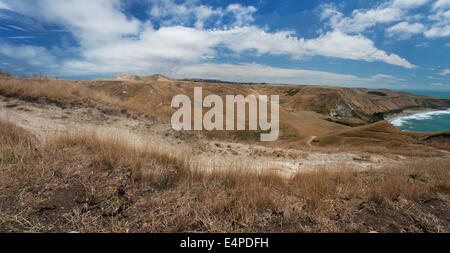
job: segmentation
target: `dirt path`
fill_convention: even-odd
[[[313,146],[312,143],[312,141],[318,136],[312,136],[307,140],[306,144],[311,147]]]
[[[37,136],[45,138],[59,132],[70,130],[94,130],[104,136],[118,136],[127,141],[132,145],[152,145],[162,151],[178,153],[186,155],[200,168],[205,170],[235,168],[240,168],[259,171],[266,170],[272,170],[288,176],[298,171],[306,171],[315,170],[320,168],[333,169],[345,167],[362,170],[399,163],[404,161],[383,156],[384,155],[346,152],[332,153],[267,147],[258,145],[209,140],[200,135],[182,139],[181,133],[172,130],[168,124],[164,124],[144,117],[134,119],[123,114],[111,114],[101,108],[69,108],[65,109],[52,105],[46,104],[32,103],[0,96],[0,119],[9,121],[28,130]],[[311,136],[307,142],[308,146],[313,146],[312,142],[317,136]]]

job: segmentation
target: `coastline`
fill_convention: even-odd
[[[398,129],[402,131],[423,132],[439,132],[446,131],[450,130],[450,119],[448,116],[450,114],[450,108],[444,109],[421,108],[419,109],[415,109],[405,110],[404,112],[390,115],[385,119],[388,123],[392,125]],[[446,116],[441,116],[443,115],[448,115]]]
[[[399,113],[395,113],[389,114],[384,118],[384,120],[390,123],[390,121],[391,121],[398,118],[403,117],[409,116],[418,113],[428,112],[446,110],[446,109],[425,108],[418,108],[416,109],[407,109]]]

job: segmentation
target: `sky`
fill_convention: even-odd
[[[323,85],[352,87],[383,88],[398,90],[425,90],[450,91],[450,0],[346,0],[338,1],[316,0],[307,1],[267,0],[234,1],[222,0],[44,0],[0,0],[0,69],[22,76],[41,74],[52,77],[83,80],[101,78],[111,78],[124,74],[147,76],[158,73],[175,78],[193,78],[216,79],[227,81]]]

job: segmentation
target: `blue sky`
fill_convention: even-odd
[[[148,0],[0,0],[0,68],[19,75],[44,74],[53,77],[76,79],[108,78],[123,74],[148,75],[159,73],[178,78],[204,78],[240,81],[324,85],[412,90],[450,90],[450,0],[398,0],[376,1],[367,0],[321,1],[256,0],[252,1]]]

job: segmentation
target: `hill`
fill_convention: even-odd
[[[343,88],[254,84],[250,85],[184,81],[157,76],[144,77],[124,76],[116,79],[85,81],[57,80],[43,77],[27,78],[12,77],[0,79],[0,192],[0,232],[281,232],[449,232],[449,132],[433,133],[401,132],[385,121],[372,122],[356,113],[356,101],[367,103],[374,95],[381,100],[372,102],[384,110],[401,110],[402,106],[441,105],[445,100],[416,96],[415,104],[411,102],[411,95],[382,90],[347,89]],[[168,123],[171,96],[183,93],[192,96],[193,86],[202,86],[206,94],[279,94],[281,99],[281,136],[277,142],[263,143],[256,140],[251,132],[223,132],[174,131]],[[351,105],[348,116],[332,116],[337,100]],[[374,112],[381,117],[386,113],[366,106],[368,116]],[[396,97],[396,103],[386,102],[385,97]]]
[[[450,100],[411,94],[403,92],[398,92],[384,89],[376,90],[361,88],[328,87],[320,86],[294,85],[250,84],[223,82],[217,80],[211,81],[199,79],[173,79],[160,75],[147,76],[149,77],[129,76],[122,76],[109,80],[105,79],[88,82],[93,88],[102,90],[113,95],[128,94],[122,98],[128,100],[133,100],[143,95],[140,93],[147,93],[149,101],[159,101],[165,107],[175,94],[184,94],[191,95],[195,86],[202,87],[205,94],[232,95],[241,94],[245,95],[253,94],[280,95],[280,105],[286,111],[311,111],[341,119],[352,119],[369,120],[375,114],[393,112],[409,108],[419,107],[436,108],[450,108]]]
[[[171,100],[175,95],[184,94],[193,99],[193,87],[202,87],[204,96],[211,94],[217,94],[224,99],[226,95],[234,95],[241,94],[245,96],[252,94],[279,95],[280,99],[280,138],[276,144],[293,146],[304,145],[313,136],[319,136],[323,139],[320,143],[357,143],[356,139],[367,141],[368,136],[373,139],[387,140],[374,131],[376,125],[368,128],[363,127],[382,120],[390,113],[398,113],[405,109],[420,108],[450,108],[450,99],[443,99],[392,91],[384,89],[376,90],[361,88],[330,87],[302,85],[252,84],[224,83],[219,81],[209,82],[200,79],[190,80],[179,80],[160,75],[144,76],[123,75],[113,79],[101,79],[89,81],[80,81],[58,80],[43,78],[17,78],[5,80],[0,84],[0,95],[13,96],[20,96],[25,99],[46,99],[64,106],[83,104],[102,107],[106,111],[153,117],[164,123],[169,123],[171,115],[175,111],[171,107]],[[252,141],[256,135],[252,132],[238,133],[216,131],[206,133],[207,137],[222,139],[237,139],[241,141]],[[341,137],[349,134],[365,133],[357,137]],[[391,135],[403,136],[402,132],[393,130]],[[318,138],[311,144],[315,145],[322,139]],[[402,139],[408,143],[414,139]],[[395,141],[399,138],[390,138]]]
[[[204,96],[211,94],[216,94],[220,96],[241,94],[245,96],[252,94],[280,95],[280,122],[282,130],[283,139],[300,139],[327,134],[332,132],[346,129],[352,126],[363,125],[383,120],[387,114],[400,112],[406,109],[419,108],[450,108],[450,99],[442,99],[382,89],[376,90],[361,88],[327,87],[319,86],[297,85],[253,84],[230,83],[214,80],[214,82],[197,79],[184,79],[180,80],[164,77],[159,75],[148,77],[121,77],[110,80],[96,80],[86,83],[90,88],[104,92],[142,109],[148,113],[157,117],[163,121],[168,122],[173,111],[170,105],[172,97],[179,94],[186,94],[193,100],[193,87],[202,87]]]

